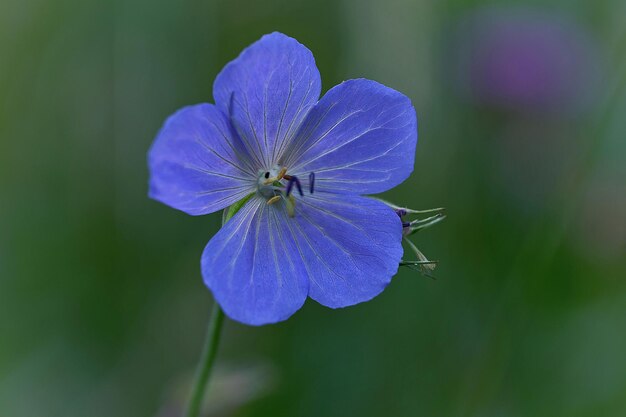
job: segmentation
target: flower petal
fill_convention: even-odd
[[[230,114],[233,123],[256,162],[259,169],[269,169],[275,164],[290,139],[298,129],[309,110],[318,100],[321,89],[321,81],[312,53],[304,46],[294,39],[276,32],[264,36],[243,51],[238,58],[227,64],[217,77],[214,84],[214,98],[219,108],[226,114]]]
[[[287,225],[290,221],[283,207],[278,204],[268,205],[264,198],[254,197],[209,241],[202,255],[202,273],[206,284],[212,291],[216,300],[230,318],[252,326],[278,322],[288,318],[303,305],[307,295],[309,284],[304,266],[295,249],[295,243]]]
[[[316,188],[337,192],[348,192],[356,194],[370,194],[382,192],[394,187],[406,179],[413,170],[415,149],[417,141],[417,123],[415,111],[408,97],[379,83],[364,79],[348,80],[329,90],[309,114],[282,162],[289,168],[289,172],[303,177],[315,171]]]
[[[305,266],[310,281],[309,296],[325,306],[335,308],[348,306],[369,300],[382,292],[396,272],[403,253],[401,242],[402,238],[402,228],[400,219],[391,208],[378,200],[352,195],[339,196],[331,193],[316,193],[297,200],[296,213],[287,226],[294,235],[296,246],[291,250],[298,253]]]
[[[210,213],[228,206],[254,191],[256,174],[251,169],[235,146],[234,133],[227,118],[212,104],[200,104],[182,108],[167,119],[149,151],[148,162],[150,173],[150,197],[189,214],[196,215]]]

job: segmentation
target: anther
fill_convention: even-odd
[[[302,190],[300,182],[297,177],[294,177],[295,181],[298,191],[301,196],[304,196],[304,194]]]
[[[287,212],[289,217],[292,218],[295,216],[295,199],[292,194],[285,199],[285,200]]]
[[[274,204],[275,203],[281,199],[281,196],[279,195],[277,195],[267,200],[267,204],[270,205]]]
[[[314,192],[315,174],[316,173],[312,172],[309,175],[309,188],[310,194],[313,194]]]
[[[288,184],[286,190],[286,195],[289,196],[292,190],[294,184],[294,182],[296,186],[300,195],[304,196],[299,179],[298,178],[294,176],[290,176]]]
[[[287,167],[282,167],[276,176],[276,177],[269,178],[269,172],[266,172],[264,176],[266,179],[263,184],[267,185],[271,184],[276,181],[280,181],[285,175],[287,171]]]

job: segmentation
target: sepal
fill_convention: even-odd
[[[401,259],[399,266],[420,272],[421,274],[430,278],[435,278],[431,275],[439,261],[431,261],[425,256],[409,238],[419,231],[435,225],[442,221],[446,218],[445,208],[438,208],[422,210],[416,210],[399,206],[384,200],[378,199],[382,202],[386,204],[394,210],[402,222],[403,229],[402,232],[403,235],[402,240],[418,260]],[[431,215],[424,218],[416,218],[411,221],[405,217],[416,217],[421,215]]]

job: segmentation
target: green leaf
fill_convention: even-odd
[[[251,193],[239,201],[224,210],[222,218],[222,225],[226,224],[226,222],[232,218],[255,193]]]

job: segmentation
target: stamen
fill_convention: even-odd
[[[288,214],[289,217],[292,218],[295,216],[295,199],[292,194],[285,199],[286,207]]]
[[[304,196],[300,182],[298,178],[297,177],[293,177],[295,180],[298,191],[301,196]]]
[[[276,177],[269,178],[269,174],[268,172],[263,176],[267,179],[263,182],[264,185],[268,185],[274,183],[272,182],[280,181],[285,175],[287,171],[287,167],[282,167],[276,176]]]
[[[296,186],[300,195],[304,196],[299,179],[295,176],[290,176],[288,184],[286,190],[286,195],[289,196],[292,190],[294,184],[294,182]]]
[[[309,188],[310,194],[313,194],[314,192],[315,174],[316,173],[312,172],[309,175]]]
[[[286,195],[289,196],[293,187],[294,182],[293,177],[290,177],[289,180],[286,190]]]
[[[279,195],[277,195],[267,200],[267,204],[270,205],[274,204],[275,203],[281,199],[281,196]]]
[[[268,205],[276,204],[280,199],[284,200],[286,209],[289,217],[295,217],[295,209],[296,199],[293,191],[295,186],[300,196],[304,197],[301,181],[295,175],[288,175],[286,167],[277,167],[269,171],[260,171],[260,176],[258,180],[258,192],[265,198]],[[314,190],[315,173],[309,173],[309,190],[312,194]]]

